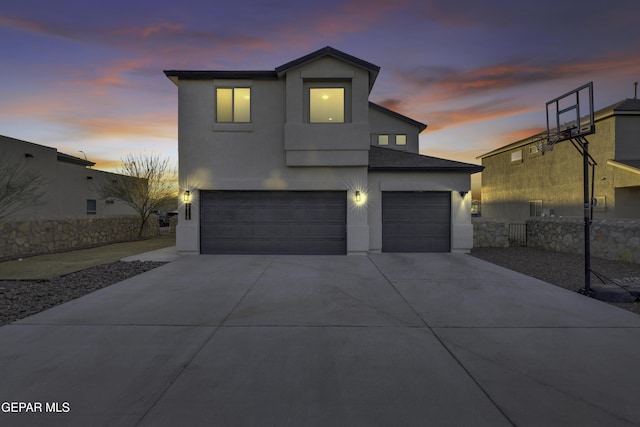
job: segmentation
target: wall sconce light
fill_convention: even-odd
[[[191,209],[190,196],[190,192],[191,191],[187,190],[183,192],[183,198],[185,209],[185,220],[191,220]]]
[[[463,198],[465,197],[468,192],[469,191],[459,191],[460,196]]]
[[[355,200],[357,203],[361,202],[361,195],[360,191],[355,191]]]

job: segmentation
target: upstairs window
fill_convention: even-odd
[[[511,152],[511,163],[522,163],[523,158],[522,154],[522,150],[519,150]]]
[[[385,145],[383,146],[389,145],[389,135],[378,135],[378,145]]]
[[[313,88],[309,88],[309,119],[310,123],[345,123],[345,89],[342,87],[331,87]]]
[[[402,146],[406,145],[406,135],[402,134],[398,134],[400,135],[396,135],[395,140],[395,144],[398,145]]]
[[[251,119],[251,114],[250,110],[251,102],[251,88],[245,88],[237,87],[235,88],[216,88],[216,122],[221,123],[250,123]]]

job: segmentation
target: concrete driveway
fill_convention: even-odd
[[[640,352],[640,316],[463,254],[373,254],[366,256],[185,256],[164,266],[0,329],[0,426],[44,425],[89,426],[532,426],[640,426],[638,356]]]

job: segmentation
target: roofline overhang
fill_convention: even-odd
[[[373,167],[369,166],[367,170],[372,171],[400,172],[451,172],[468,173],[472,174],[481,172],[484,170],[484,166],[477,165],[479,166],[475,167],[470,166],[466,167],[462,166],[458,167],[396,167],[391,166],[387,167]]]
[[[65,153],[57,152],[57,160],[62,162],[80,165],[85,166],[92,167],[96,164],[93,162],[83,159],[66,154]]]
[[[173,83],[178,85],[180,79],[189,80],[209,80],[218,78],[223,79],[277,79],[281,77],[289,70],[313,61],[324,56],[330,56],[364,69],[369,73],[369,92],[371,90],[381,67],[331,47],[327,46],[275,68],[275,70],[265,70],[253,71],[249,70],[223,71],[190,70],[165,70],[164,73]]]
[[[277,80],[278,77],[274,70],[231,70],[227,71],[205,70],[165,70],[164,73],[174,84],[178,85],[179,80],[203,80],[226,79],[240,79],[263,80]]]
[[[495,155],[499,154],[534,143],[534,140],[539,137],[546,135],[546,131],[538,133],[523,139],[519,140],[498,148],[476,157],[476,159],[483,159]]]
[[[594,112],[594,123],[616,116],[631,116],[640,115],[640,110],[617,110],[616,108],[628,100],[624,100],[603,108]],[[526,138],[508,144],[488,152],[476,157],[476,159],[481,159],[505,152],[532,143],[535,138],[546,134],[546,130],[537,134],[532,135]]]
[[[378,104],[369,101],[369,106],[374,109],[379,111],[385,114],[388,114],[394,117],[406,122],[419,128],[419,134],[426,129],[428,125],[415,120],[409,117],[396,112]]]
[[[607,160],[607,164],[632,173],[640,174],[640,169],[634,167],[614,160]]]
[[[371,91],[380,70],[380,67],[367,61],[361,59],[329,46],[324,47],[294,60],[288,62],[276,68],[275,70],[278,76],[281,77],[287,72],[292,69],[303,65],[325,56],[330,56],[349,63],[353,65],[366,70],[369,74],[369,92]]]

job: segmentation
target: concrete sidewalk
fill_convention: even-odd
[[[0,329],[0,402],[42,403],[42,413],[11,412],[7,404],[0,413],[0,425],[139,426],[207,425],[348,426],[502,426],[624,426],[639,425],[637,357],[640,352],[640,316],[463,254],[373,254],[366,256],[188,256]]]

